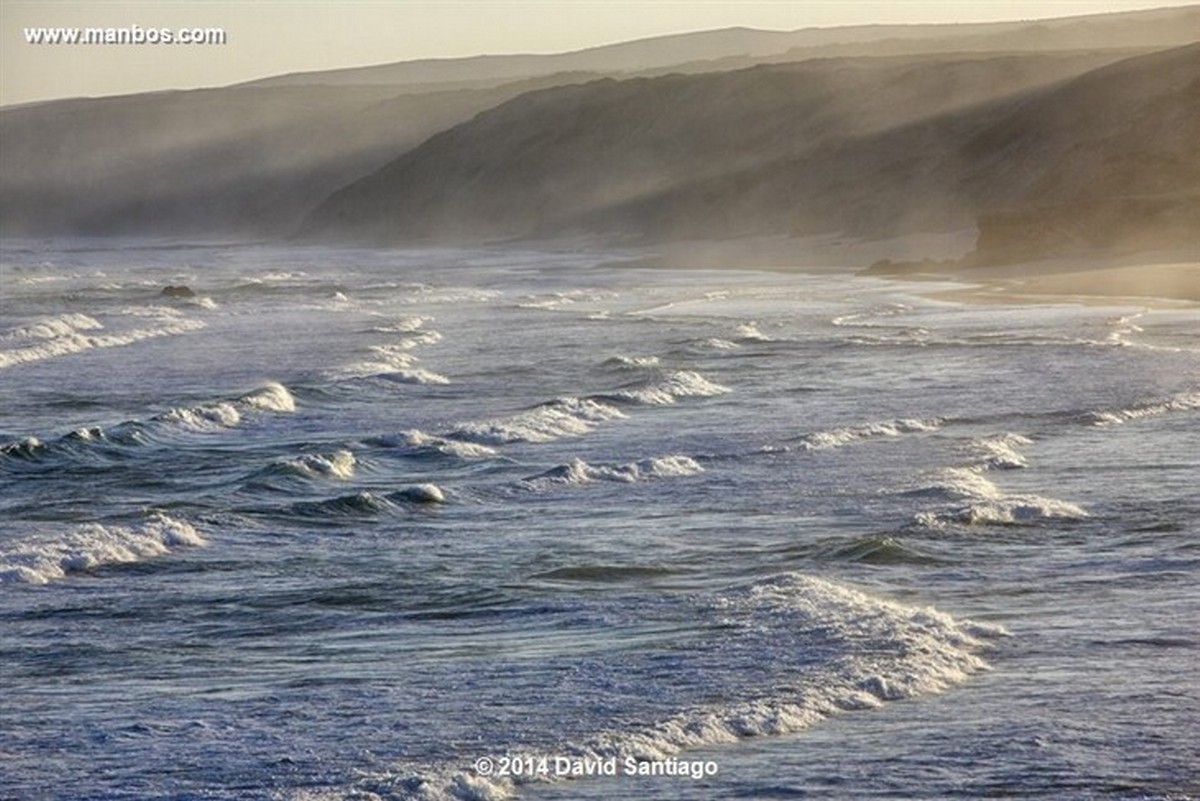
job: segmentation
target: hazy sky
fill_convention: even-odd
[[[663,34],[735,26],[783,30],[868,23],[956,22],[1038,18],[1193,4],[1195,0],[811,0],[719,0],[626,0],[619,2],[456,0],[381,0],[356,2],[275,0],[161,0],[134,2],[123,0],[0,0],[0,105],[52,98],[222,85],[280,73],[484,53],[557,52]],[[26,27],[130,27],[144,28],[219,27],[226,31],[227,44],[214,46],[106,45],[37,45],[26,43]]]

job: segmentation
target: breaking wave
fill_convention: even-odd
[[[539,489],[557,485],[577,485],[600,481],[631,483],[651,478],[678,477],[695,475],[704,472],[700,464],[690,457],[679,455],[668,455],[624,464],[612,465],[592,465],[578,458],[536,476],[522,480],[523,484],[531,488]]]
[[[1146,418],[1159,416],[1174,412],[1200,410],[1200,391],[1177,395],[1163,400],[1153,401],[1133,405],[1128,407],[1090,412],[1088,416],[1093,425],[1100,426],[1118,425]]]
[[[941,692],[988,668],[979,653],[1007,632],[998,626],[958,620],[935,609],[905,606],[815,577],[789,573],[708,598],[696,612],[722,628],[719,644],[700,644],[674,655],[672,674],[662,678],[664,695],[677,695],[676,682],[695,682],[711,668],[707,650],[718,648],[725,667],[720,676],[706,675],[709,697],[723,699],[681,704],[677,711],[643,722],[633,721],[554,745],[552,751],[527,748],[509,751],[507,756],[552,763],[556,757],[595,763],[615,759],[618,766],[667,761],[686,751],[734,743],[748,738],[785,735],[802,731],[837,713],[875,708],[887,702]],[[463,769],[470,759],[442,763],[399,764],[377,777],[365,777],[352,786],[305,798],[395,797],[410,799],[499,799],[512,797],[524,784],[560,779],[554,773],[497,777]]]
[[[437,454],[465,459],[491,458],[498,455],[498,450],[479,443],[461,441],[438,436],[414,429],[395,434],[378,437],[368,440],[368,444],[390,448],[396,448],[420,455]]]
[[[1048,519],[1083,519],[1089,516],[1085,509],[1072,502],[1034,495],[1008,495],[984,476],[982,467],[947,468],[937,473],[928,485],[909,494],[943,500],[945,505],[943,509],[918,513],[914,518],[918,526],[939,528],[949,524],[982,525],[1029,525]]]
[[[499,445],[516,442],[540,443],[587,433],[600,423],[625,418],[625,414],[613,406],[596,400],[566,397],[551,401],[507,418],[466,424],[449,434],[450,438],[486,445]]]
[[[203,321],[185,318],[177,310],[155,307],[151,313],[129,314],[136,317],[152,317],[160,322],[157,327],[138,327],[130,330],[107,332],[106,326],[94,318],[84,314],[69,314],[44,319],[0,334],[0,342],[15,342],[16,346],[0,351],[0,369],[90,350],[125,346],[147,339],[184,334],[207,327]]]
[[[731,392],[730,388],[710,381],[696,371],[683,370],[672,372],[657,379],[633,388],[623,389],[609,396],[614,399],[646,405],[669,405],[684,397],[709,397]]]
[[[201,546],[207,542],[190,524],[161,513],[154,513],[145,522],[132,526],[106,525],[95,523],[80,525],[61,537],[32,538],[9,545],[0,554],[0,583],[44,584],[103,566],[140,561],[166,554],[176,547]]]
[[[927,419],[909,418],[867,423],[862,425],[838,428],[807,434],[798,440],[798,447],[803,450],[819,450],[836,448],[866,440],[878,438],[894,438],[909,434],[933,431],[940,428],[943,421],[939,419]]]

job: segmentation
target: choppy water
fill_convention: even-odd
[[[932,287],[843,276],[641,271],[606,265],[604,255],[492,251],[370,251],[252,247],[60,247],[7,242],[0,271],[0,797],[21,799],[710,798],[1187,798],[1199,793],[1200,433],[1200,311],[1123,307],[964,305],[926,298]],[[586,765],[613,765],[616,777],[566,778]],[[195,298],[161,296],[166,284],[191,286]],[[675,775],[626,776],[626,765],[644,766]]]

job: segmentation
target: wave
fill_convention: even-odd
[[[738,326],[735,332],[738,339],[743,341],[762,342],[775,342],[775,339],[763,333],[758,327],[756,322],[752,321]]]
[[[446,502],[446,493],[441,487],[432,483],[423,483],[399,490],[388,495],[390,500],[421,504],[442,504]]]
[[[185,318],[174,309],[167,309],[168,314],[157,313],[144,315],[160,320],[162,324],[157,327],[141,328],[109,333],[91,333],[106,330],[103,324],[91,317],[80,314],[61,315],[8,331],[0,339],[16,342],[31,341],[35,344],[26,344],[0,351],[0,369],[91,350],[126,346],[148,339],[186,334],[207,327],[203,321]]]
[[[970,446],[983,460],[982,466],[988,469],[1019,469],[1027,466],[1026,459],[1016,448],[1033,444],[1033,440],[1020,434],[1010,433],[1006,433],[974,440]]]
[[[317,501],[305,501],[292,504],[288,507],[292,513],[304,518],[353,517],[374,516],[396,509],[395,505],[385,497],[366,491],[361,491],[356,493]]]
[[[425,326],[426,323],[434,321],[432,317],[420,316],[409,316],[385,325],[375,326],[371,328],[372,331],[380,333],[410,333],[418,331]]]
[[[294,397],[285,385],[277,382],[270,382],[263,387],[241,397],[239,403],[258,410],[290,413],[296,411],[296,405]]]
[[[447,435],[451,438],[486,445],[500,445],[517,442],[541,443],[588,433],[599,423],[626,418],[625,414],[613,406],[597,400],[566,397],[551,401],[507,418],[466,424]]]
[[[152,442],[155,428],[164,426],[200,432],[209,432],[238,426],[244,420],[244,414],[254,412],[290,412],[296,410],[295,401],[289,390],[281,384],[271,382],[262,388],[232,401],[222,401],[190,407],[176,407],[143,421],[129,421],[105,428],[98,426],[83,427],[46,442],[35,436],[0,445],[0,457],[33,461],[53,453],[78,456],[85,452],[97,453],[104,448],[114,449],[142,446]],[[110,455],[116,456],[120,451],[110,449]]]
[[[914,310],[911,306],[901,303],[885,303],[864,311],[838,316],[831,319],[831,324],[838,327],[877,327],[881,325],[890,325],[890,323],[879,321],[886,321],[890,318],[907,314]]]
[[[693,458],[681,455],[667,455],[619,465],[592,465],[580,459],[576,459],[533,477],[522,479],[522,484],[531,488],[540,489],[563,484],[578,485],[599,481],[630,483],[652,478],[692,476],[705,471]]]
[[[696,347],[703,350],[732,350],[740,347],[737,343],[726,339],[713,337],[701,340],[695,343]]]
[[[134,562],[166,554],[176,547],[192,547],[206,545],[206,540],[190,524],[161,513],[155,513],[145,522],[135,526],[104,525],[97,523],[84,524],[58,538],[33,538],[7,546],[0,553],[0,583],[46,584],[74,573],[86,572],[102,566]]]
[[[34,323],[13,328],[0,333],[0,341],[7,341],[35,339],[53,339],[72,335],[82,331],[102,329],[104,326],[96,319],[87,315],[78,313],[70,313],[40,320]]]
[[[377,374],[375,377],[386,380],[401,383],[423,385],[447,385],[451,383],[450,379],[442,374],[421,368],[413,369],[400,369],[389,372]]]
[[[800,450],[822,450],[836,448],[866,440],[878,438],[894,438],[909,434],[938,430],[944,422],[937,418],[922,419],[917,418],[907,418],[886,421],[872,422],[856,426],[842,427],[807,434],[798,440]]]
[[[242,396],[234,401],[225,401],[192,407],[177,407],[150,419],[154,421],[174,423],[195,431],[207,431],[235,427],[241,423],[243,412],[250,411],[285,413],[295,412],[296,406],[294,397],[283,384],[272,382],[259,389]]]
[[[303,518],[315,519],[353,517],[370,517],[399,512],[402,505],[438,505],[446,502],[446,492],[436,484],[423,483],[382,495],[374,492],[363,491],[318,501],[296,502],[287,507],[291,513]]]
[[[498,451],[486,445],[445,438],[414,429],[395,434],[378,437],[368,440],[368,444],[391,448],[397,448],[421,455],[437,454],[465,459],[491,458],[498,455]]]
[[[404,383],[423,384],[449,384],[450,380],[445,376],[429,370],[414,367],[420,360],[412,351],[420,346],[435,344],[441,341],[442,335],[436,331],[426,331],[410,337],[405,337],[395,342],[369,346],[373,359],[353,363],[330,372],[330,376],[336,379],[377,377]],[[429,318],[415,317],[400,321],[396,326],[411,326],[405,330],[415,331]]]
[[[656,367],[660,362],[659,356],[634,356],[618,355],[609,358],[604,361],[604,365],[614,367],[625,369],[640,369]]]
[[[888,702],[942,692],[988,668],[979,654],[1007,632],[1001,627],[956,619],[936,609],[906,606],[815,577],[791,573],[735,588],[702,602],[697,612],[722,628],[719,645],[695,645],[694,650],[672,653],[672,674],[662,678],[662,694],[672,696],[672,675],[684,682],[695,682],[695,671],[711,670],[706,648],[719,648],[730,686],[709,685],[709,697],[726,699],[688,704],[642,723],[634,718],[611,729],[583,735],[549,748],[498,749],[489,756],[517,758],[530,765],[548,764],[548,771],[514,776],[482,775],[462,769],[471,759],[434,763],[401,763],[375,777],[365,776],[352,787],[327,791],[326,798],[385,796],[412,799],[496,799],[512,797],[523,785],[565,779],[570,771],[555,771],[555,758],[594,763],[614,760],[619,775],[635,775],[640,771],[680,764],[676,758],[687,751],[731,744],[753,737],[786,735],[802,731],[835,714],[878,707]],[[304,798],[322,797],[305,790]],[[736,686],[745,677],[750,686]]]
[[[1063,519],[1078,520],[1090,516],[1084,508],[1072,502],[1034,495],[1007,495],[983,475],[983,467],[947,468],[936,474],[932,483],[909,494],[943,499],[949,504],[948,508],[918,513],[914,519],[917,525],[930,528],[941,528],[948,524],[983,525],[1028,525],[1047,519]]]
[[[1087,417],[1093,425],[1100,426],[1118,425],[1146,418],[1164,415],[1172,412],[1200,410],[1200,392],[1191,392],[1177,395],[1166,399],[1146,402],[1121,408],[1088,412]]]
[[[280,463],[276,466],[282,471],[309,478],[331,478],[345,480],[353,477],[357,463],[357,459],[352,452],[342,449],[329,454],[306,454]]]
[[[633,388],[620,390],[607,397],[624,401],[647,405],[669,405],[684,397],[709,397],[732,392],[730,388],[710,381],[695,371],[682,370],[670,373],[658,379]]]

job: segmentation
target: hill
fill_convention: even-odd
[[[1053,208],[1077,232],[1125,207],[1153,228],[1185,212],[1200,184],[1194,141],[1200,141],[1196,95],[1200,45],[1130,58],[1102,53],[926,56],[914,58],[824,59],[731,72],[590,83],[526,94],[436,136],[376,173],[334,194],[309,218],[304,235],[362,238],[376,241],[477,240],[595,234],[642,242],[837,231],[870,238],[984,225],[986,249],[998,255],[1031,210]]]

